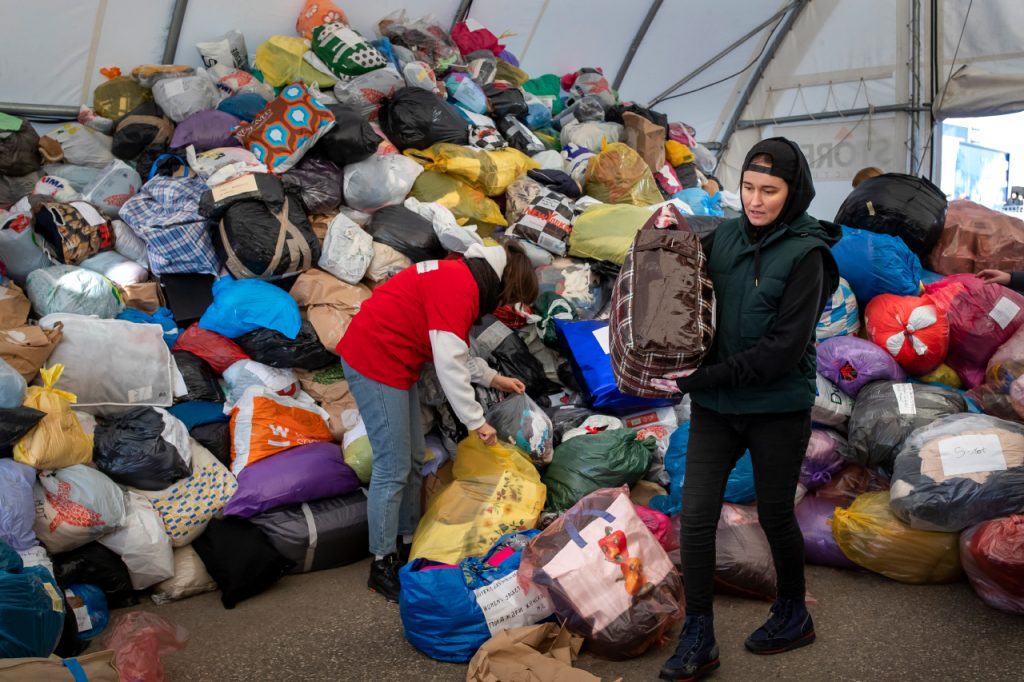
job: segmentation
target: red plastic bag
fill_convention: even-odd
[[[464,57],[475,51],[482,50],[489,50],[496,56],[500,55],[505,49],[505,45],[498,43],[499,39],[488,29],[477,24],[476,28],[471,28],[467,21],[456,23],[451,32],[451,37]]]
[[[929,373],[938,367],[945,359],[949,346],[949,323],[945,313],[938,308],[929,297],[901,296],[890,294],[881,294],[870,300],[865,309],[865,321],[870,340],[888,351],[907,372],[917,376]]]
[[[1024,615],[1024,515],[1015,515],[984,522],[965,531],[960,538],[961,561],[973,588],[982,600],[993,608],[1010,613]]]
[[[987,364],[998,348],[1006,342],[1024,323],[1024,296],[998,284],[985,283],[973,274],[961,274],[947,277],[924,288],[938,308],[947,313],[950,329],[950,347],[946,363],[957,372],[968,389],[983,382]]]
[[[161,656],[185,649],[188,639],[188,633],[184,627],[173,625],[154,613],[135,611],[124,614],[117,618],[101,640],[102,647],[115,651],[115,659],[121,682],[164,682],[165,678]]]
[[[223,374],[226,369],[238,361],[250,359],[240,346],[230,339],[211,331],[200,328],[195,322],[179,336],[172,351],[187,351],[205,360],[217,374]]]

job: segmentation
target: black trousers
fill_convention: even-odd
[[[711,615],[712,611],[713,583],[716,559],[715,538],[728,476],[735,464],[747,448],[751,452],[759,520],[770,544],[778,581],[778,595],[784,598],[803,599],[805,591],[803,538],[794,514],[794,500],[801,466],[811,432],[810,410],[772,414],[724,415],[693,403],[683,488],[681,540],[687,614]]]

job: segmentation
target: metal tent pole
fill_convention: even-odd
[[[663,0],[654,0],[649,9],[641,25],[636,33],[618,70],[612,85],[612,88],[616,90],[620,87],[640,45],[647,33],[655,17],[663,3]]]
[[[175,4],[173,10],[167,38],[162,57],[162,64],[172,64],[175,59],[178,43],[188,5],[188,0],[175,0]]]

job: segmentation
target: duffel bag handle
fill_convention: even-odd
[[[642,229],[675,229],[679,231],[692,233],[692,229],[689,225],[685,217],[674,204],[669,203],[657,210],[645,224]]]
[[[588,543],[583,539],[575,525],[568,517],[567,515],[563,523],[566,532],[576,545],[582,548],[586,547]],[[602,519],[610,523],[615,521],[615,516],[604,510],[582,510],[577,513],[582,516],[588,516]]]
[[[156,158],[151,166],[147,179],[151,179],[158,173],[160,162],[166,159],[174,159],[181,163],[185,171],[184,177],[188,177],[190,169],[186,161],[180,155],[168,153],[163,153],[156,157]]]

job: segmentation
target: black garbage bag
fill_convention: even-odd
[[[423,150],[438,142],[447,142],[464,145],[468,143],[468,123],[456,112],[452,106],[433,92],[417,87],[407,87],[399,90],[391,97],[383,100],[378,115],[383,132],[398,149],[403,151],[408,148]]]
[[[160,107],[153,102],[145,102],[117,121],[112,139],[111,152],[117,158],[124,160],[131,160],[139,158],[143,151],[151,147],[163,148],[169,143],[174,131],[174,123],[164,115]],[[144,161],[139,163],[138,170],[145,180],[149,171],[152,160],[144,166]]]
[[[93,461],[97,468],[119,484],[152,491],[164,490],[180,479],[190,476],[192,472],[189,453],[189,434],[184,424],[161,408],[137,407],[98,422],[94,436]]]
[[[112,609],[128,607],[138,603],[133,589],[130,575],[124,563],[116,553],[104,546],[94,541],[70,551],[53,555],[54,576],[62,590],[72,584],[92,584],[101,589],[107,597],[108,606]]]
[[[528,171],[527,175],[530,179],[535,180],[549,188],[561,193],[572,199],[579,199],[582,195],[582,190],[580,186],[569,174],[559,170],[545,169],[536,169]]]
[[[296,191],[301,198],[307,213],[316,214],[328,213],[338,208],[343,198],[342,189],[343,177],[342,170],[330,160],[307,155],[294,167],[282,175],[282,180],[287,189]]]
[[[278,368],[316,370],[338,362],[338,357],[329,352],[321,342],[310,321],[303,320],[297,337],[293,340],[274,330],[262,328],[234,339],[252,359],[263,364]]]
[[[562,389],[548,379],[540,362],[529,349],[525,341],[514,331],[492,315],[487,315],[482,318],[482,322],[471,329],[471,338],[474,354],[485,359],[489,365],[503,375],[521,380],[525,385],[527,395],[542,403],[547,396]]]
[[[414,263],[444,258],[447,252],[439,241],[431,221],[408,209],[403,204],[383,208],[375,212],[365,229],[372,236],[373,240],[391,247],[406,256]]]
[[[26,120],[22,120],[19,129],[4,136],[0,136],[0,175],[13,176],[21,176],[26,175],[41,168],[43,160],[39,150],[39,136],[32,125]]]
[[[64,622],[60,638],[53,652],[53,654],[62,658],[70,658],[78,656],[88,648],[89,642],[80,638],[78,632],[77,617],[74,612],[73,608],[69,607],[65,598],[65,615]]]
[[[208,219],[220,221],[214,232],[214,247],[230,273],[237,279],[251,278],[275,279],[307,270],[315,265],[320,255],[320,244],[306,215],[301,197],[293,191],[287,191],[279,178],[269,174],[254,174],[232,183],[230,190],[223,185],[204,194],[200,201],[199,213]]]
[[[849,458],[859,464],[869,467],[880,467],[889,472],[905,442],[915,430],[929,425],[940,418],[967,411],[966,400],[956,391],[934,385],[901,383],[890,381],[875,381],[864,386],[858,394],[848,426]]]
[[[310,151],[310,154],[327,159],[342,168],[346,165],[364,160],[374,153],[382,140],[362,114],[349,104],[331,104],[327,107],[334,114],[336,125],[328,133],[321,137]]]
[[[12,457],[15,444],[26,434],[34,428],[44,417],[46,413],[27,407],[18,407],[14,408],[0,408],[0,457]]]
[[[195,426],[190,431],[191,437],[208,450],[221,464],[230,469],[231,463],[231,439],[229,422],[214,422]]]
[[[507,115],[495,119],[496,126],[501,134],[507,141],[509,146],[531,156],[541,152],[547,149],[544,144],[524,123],[514,116]]]
[[[605,113],[605,121],[623,124],[624,122],[623,114],[629,112],[636,114],[665,129],[666,139],[668,134],[669,121],[667,115],[641,106],[635,103],[624,104],[618,103],[607,109]]]
[[[135,165],[144,181],[158,175],[163,176],[175,176],[181,169],[184,173],[188,166],[185,155],[171,152],[165,144],[154,144],[143,149],[135,159]]]
[[[268,589],[292,568],[292,563],[284,557],[272,546],[259,528],[248,520],[236,517],[227,517],[222,519],[213,518],[204,532],[192,544],[210,575],[220,588],[222,604],[228,610],[244,600],[257,595]]]
[[[187,394],[175,400],[177,402],[204,401],[219,403],[224,403],[224,396],[214,371],[203,359],[187,351],[173,351],[173,356],[178,370],[182,377],[187,388]]]
[[[522,120],[526,118],[529,110],[522,89],[511,87],[502,87],[494,83],[484,85],[483,90],[487,98],[489,114],[495,119],[510,115]]]
[[[558,405],[545,410],[552,422],[553,445],[557,447],[562,441],[562,437],[567,431],[579,427],[586,419],[595,414],[592,410],[583,406],[571,405]]]
[[[899,173],[887,173],[864,181],[849,194],[841,206],[834,220],[837,224],[900,237],[914,253],[921,257],[928,255],[941,236],[944,227],[947,205],[945,194],[927,179]]]

